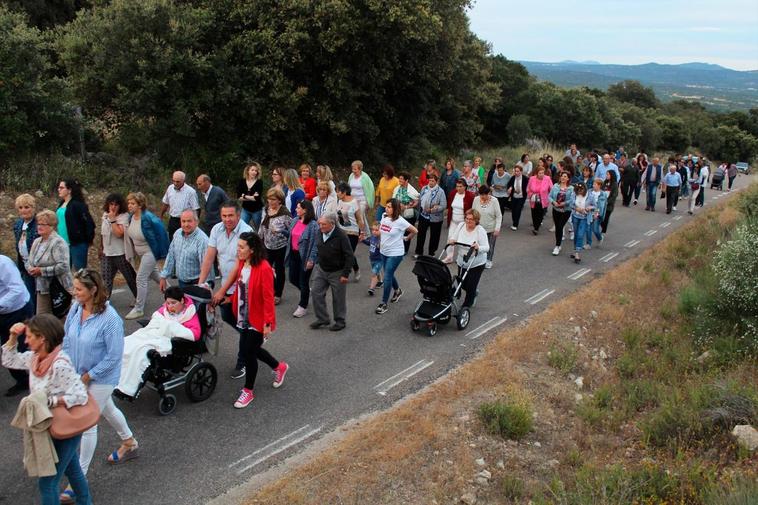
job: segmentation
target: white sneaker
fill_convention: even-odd
[[[124,318],[127,320],[131,320],[138,319],[144,317],[144,312],[136,309],[132,309]]]
[[[300,306],[299,305],[293,314],[293,317],[297,318],[301,318],[307,314],[307,309],[304,308]]]
[[[511,226],[511,230],[516,231],[517,231],[517,227],[515,226]]]
[[[354,282],[356,282],[356,283],[360,281],[361,277],[360,271],[358,271],[354,273]]]
[[[604,233],[602,233],[599,241],[599,245],[602,245],[604,242],[606,234]]]
[[[678,210],[677,209],[676,206],[673,206],[672,209],[674,211]]]
[[[549,230],[549,232],[555,232],[555,225],[553,225]]]
[[[584,250],[589,250],[591,249],[591,245],[587,244],[586,243],[583,247]]]
[[[574,238],[574,233],[572,230],[570,233],[570,240],[572,240],[573,242]]]
[[[561,248],[560,246],[555,246],[552,252],[553,257],[554,256],[558,256],[560,254]]]
[[[486,261],[485,265],[485,269],[491,269],[492,267],[492,261]]]

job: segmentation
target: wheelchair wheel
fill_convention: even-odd
[[[211,396],[215,389],[217,381],[217,369],[211,364],[206,362],[202,362],[196,365],[187,376],[185,380],[185,391],[189,399],[193,402],[198,402],[206,400]]]
[[[159,413],[164,416],[169,415],[175,411],[176,405],[176,398],[173,394],[168,394],[160,398],[158,406]]]
[[[456,320],[458,330],[464,330],[468,325],[470,321],[470,312],[468,307],[462,308],[457,317]]]

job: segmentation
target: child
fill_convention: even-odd
[[[575,252],[569,256],[577,263],[581,262],[580,253],[583,248],[584,240],[592,211],[594,211],[593,198],[587,194],[587,187],[582,183],[578,183],[575,188],[576,194],[572,211],[571,217],[575,232],[575,240],[574,238]]]
[[[602,189],[604,182],[601,178],[596,178],[593,182],[593,186],[592,191],[588,195],[588,199],[592,201],[592,204],[595,209],[590,218],[590,223],[588,229],[587,245],[591,246],[593,233],[601,245],[604,238],[602,233],[601,226],[604,219],[607,206],[608,193]]]
[[[368,239],[364,239],[362,242],[369,246],[369,256],[372,274],[370,284],[368,291],[369,296],[374,296],[375,292],[375,288],[381,287],[383,284],[379,277],[382,270],[383,263],[380,250],[380,240],[381,234],[379,222],[375,221],[371,226],[371,235]]]

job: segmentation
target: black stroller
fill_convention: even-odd
[[[417,276],[423,299],[416,307],[410,324],[413,331],[419,331],[424,324],[429,336],[437,335],[438,324],[447,324],[454,316],[458,330],[463,330],[468,326],[470,319],[470,312],[468,307],[460,307],[460,299],[463,282],[467,276],[469,267],[475,256],[474,251],[468,244],[454,243],[444,248],[441,257],[447,252],[447,247],[459,245],[470,248],[463,257],[463,266],[457,275],[453,276],[448,267],[441,259],[430,256],[421,256],[417,259],[413,269],[413,274]]]
[[[710,189],[718,189],[719,191],[723,191],[723,184],[725,176],[724,170],[719,167],[715,171],[711,178]]]

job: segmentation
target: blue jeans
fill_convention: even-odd
[[[646,189],[647,197],[646,206],[652,210],[654,210],[657,197],[658,184],[648,184]]]
[[[84,243],[69,246],[70,258],[70,263],[75,271],[87,267],[87,262],[88,244]]]
[[[53,476],[43,477],[38,479],[42,505],[59,505],[60,481],[65,473],[75,494],[77,505],[91,505],[91,499],[87,480],[80,466],[78,452],[82,436],[78,435],[64,440],[52,439],[59,461],[56,465],[57,474]]]
[[[592,239],[593,233],[597,240],[601,240],[602,236],[602,223],[603,219],[599,217],[594,219],[593,219],[592,223],[588,225],[588,244],[592,245]]]
[[[247,210],[243,208],[241,211],[241,220],[248,224],[252,226],[257,230],[262,220],[262,210],[260,210],[253,212]]]
[[[375,220],[376,222],[380,222],[385,211],[385,207],[383,205],[379,205],[376,210],[375,216]]]
[[[394,273],[405,256],[386,256],[382,254],[384,277],[383,292],[382,303],[386,304],[390,297],[391,289],[397,290],[400,289]]]
[[[32,305],[32,315],[36,314],[36,283],[35,278],[28,274],[25,269],[21,269],[21,275],[24,283],[30,295],[30,302]]]
[[[575,250],[578,252],[582,250],[584,245],[585,235],[587,235],[588,227],[587,218],[579,218],[572,215],[572,223],[574,228],[575,234],[574,242]]]

